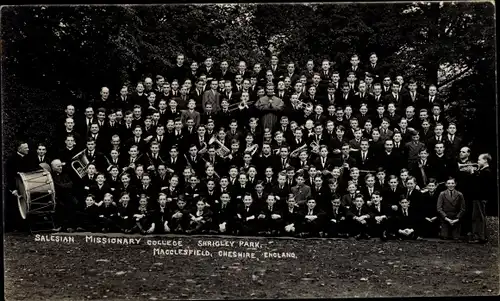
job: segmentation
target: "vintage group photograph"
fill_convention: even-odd
[[[50,5],[1,6],[2,62],[3,237],[5,300],[160,300],[183,299],[257,299],[456,296],[494,296],[499,294],[498,239],[498,157],[495,5],[491,2],[425,2],[260,4]]]

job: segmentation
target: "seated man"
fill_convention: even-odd
[[[202,233],[207,233],[211,226],[212,222],[212,212],[206,207],[205,200],[199,199],[196,203],[196,209],[190,213],[190,218],[189,229],[185,232],[189,234],[193,233],[197,234]]]
[[[315,199],[309,199],[307,202],[305,211],[302,215],[301,220],[301,226],[300,224],[301,233],[298,235],[303,238],[308,237],[319,237],[323,236],[323,231],[322,226],[324,214],[317,206]]]
[[[290,236],[295,234],[299,232],[299,227],[300,219],[301,215],[293,194],[290,192],[287,202],[287,206],[283,212],[283,222],[285,233]]]
[[[347,218],[348,210],[341,203],[340,196],[334,195],[331,201],[331,205],[327,210],[325,219],[326,221],[326,231],[329,237],[348,237]]]
[[[370,239],[369,230],[370,210],[365,204],[363,198],[364,197],[360,194],[355,195],[354,205],[350,209],[350,222],[351,235],[358,239]]]
[[[256,232],[256,228],[257,224],[256,224],[258,213],[258,209],[254,203],[253,204],[253,199],[251,193],[246,193],[243,199],[243,203],[236,212],[236,223],[235,221],[236,234],[247,235],[254,235]]]
[[[387,240],[387,236],[390,226],[392,219],[392,215],[393,211],[390,205],[382,202],[382,196],[379,191],[375,191],[371,197],[372,201],[369,207],[371,211],[371,217],[370,226],[371,234],[374,236],[380,237],[383,241]]]
[[[259,229],[263,234],[276,236],[280,234],[283,222],[282,213],[277,205],[276,207],[276,201],[274,196],[271,192],[267,197],[266,201],[267,205],[263,207],[258,217]]]

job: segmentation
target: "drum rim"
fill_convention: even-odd
[[[22,190],[20,186],[18,188],[20,196],[17,201],[20,215],[24,219],[26,219],[30,208],[30,202],[28,202],[28,199],[31,199],[30,193],[27,191],[25,183],[26,181],[24,174],[20,173],[17,174],[18,178],[18,182],[17,185],[22,185]],[[24,199],[24,206],[22,205],[21,204],[21,199]]]
[[[30,209],[31,199],[31,195],[29,191],[27,191],[25,183],[27,182],[26,176],[27,174],[40,173],[38,172],[46,173],[47,179],[49,181],[50,189],[51,193],[49,194],[51,198],[52,206],[55,210],[56,203],[55,200],[55,188],[51,172],[50,172],[45,169],[41,169],[39,170],[27,173],[23,173],[19,172],[17,174],[23,186],[23,190],[20,197],[25,198],[26,208],[25,212],[21,210],[21,205],[18,198],[18,205],[20,214],[23,219],[27,219]],[[27,202],[29,198],[30,202]]]

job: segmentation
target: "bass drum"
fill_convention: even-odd
[[[55,189],[51,174],[48,168],[51,167],[41,166],[45,168],[37,171],[24,173],[18,173],[16,179],[17,187],[19,195],[18,198],[18,204],[20,215],[24,220],[28,220],[31,226],[41,224],[51,224],[50,227],[53,228],[53,215],[55,211]]]

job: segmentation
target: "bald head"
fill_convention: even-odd
[[[57,173],[61,173],[62,171],[62,162],[58,159],[56,159],[51,162],[51,164],[52,170]]]
[[[152,86],[153,82],[153,81],[150,77],[146,77],[148,78],[145,78],[144,82],[146,86]]]

